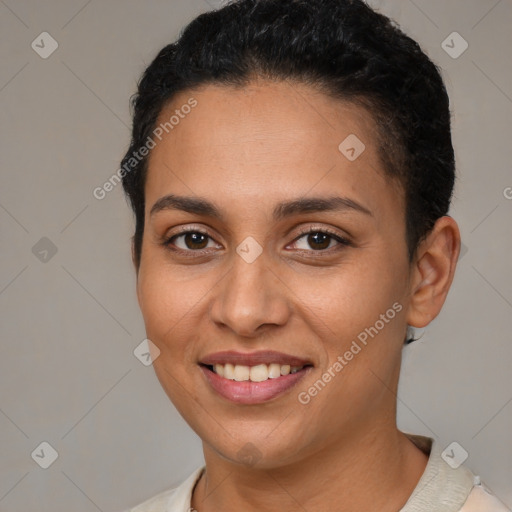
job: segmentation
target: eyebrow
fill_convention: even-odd
[[[310,197],[281,202],[276,205],[273,211],[273,220],[278,221],[296,214],[300,214],[316,212],[330,212],[353,211],[373,216],[372,211],[350,198],[335,196],[326,198],[320,197]],[[155,202],[150,211],[150,217],[161,211],[168,210],[181,210],[193,214],[212,217],[219,220],[223,220],[223,216],[220,210],[214,203],[202,198],[187,196],[179,196],[170,194],[162,197]]]

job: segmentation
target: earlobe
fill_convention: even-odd
[[[445,216],[438,220],[429,234],[419,245],[411,276],[411,296],[407,319],[407,323],[413,327],[422,328],[429,324],[439,313],[445,301],[453,279],[460,249],[460,234],[457,224],[451,217]]]

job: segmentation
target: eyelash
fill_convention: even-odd
[[[186,250],[174,247],[173,246],[173,240],[189,233],[196,233],[204,235],[213,240],[213,238],[206,232],[200,229],[192,227],[181,228],[179,232],[163,240],[162,245],[166,248],[176,253],[186,254],[193,253],[197,255],[202,255],[209,252],[208,249],[195,250],[191,249]],[[344,247],[353,245],[350,240],[327,228],[305,228],[307,229],[300,230],[298,236],[294,239],[292,243],[295,243],[306,235],[319,233],[327,235],[338,242],[340,246]],[[299,252],[315,253],[319,256],[326,253],[330,253],[333,251],[340,250],[340,247],[336,248],[332,248],[316,250],[312,250],[298,249]]]

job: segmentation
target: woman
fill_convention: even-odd
[[[241,0],[193,19],[176,43],[165,46],[144,73],[135,99],[132,143],[122,163],[123,185],[137,218],[132,253],[137,276],[137,293],[159,382],[181,414],[202,440],[205,462],[182,485],[147,500],[132,511],[324,511],[502,511],[507,510],[461,462],[464,457],[459,444],[442,453],[433,439],[401,432],[396,426],[396,397],[403,344],[411,341],[410,328],[424,328],[439,314],[452,282],[461,244],[457,224],[448,214],[455,177],[448,96],[437,68],[414,42],[383,16],[357,0]]]

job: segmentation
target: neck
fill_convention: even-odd
[[[413,491],[425,469],[428,457],[393,425],[387,429],[379,425],[365,432],[360,431],[328,445],[297,463],[268,469],[242,466],[220,457],[215,451],[204,445],[206,468],[194,491],[191,505],[198,512],[209,512],[221,510],[227,512],[243,510],[249,512],[267,510],[294,510],[302,508],[308,510],[339,510],[342,503],[344,512],[358,512],[365,510],[395,511],[401,509]]]

